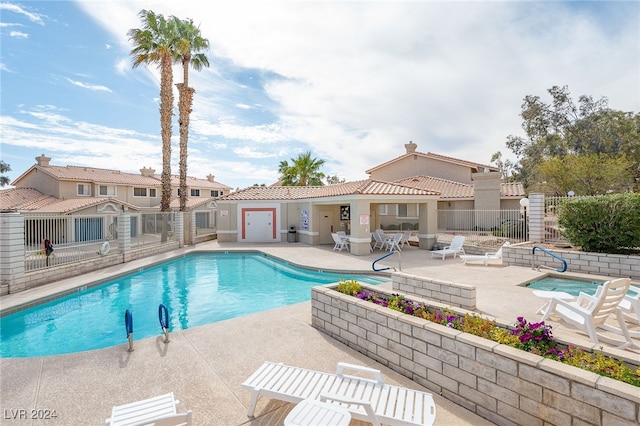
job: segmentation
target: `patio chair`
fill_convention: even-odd
[[[400,246],[403,235],[403,233],[397,233],[387,237],[385,241],[385,248],[389,251],[398,250],[396,251],[401,251],[401,246]]]
[[[156,426],[187,426],[191,425],[192,412],[190,410],[184,413],[176,413],[176,405],[180,402],[175,400],[173,392],[147,399],[113,407],[111,417],[106,419],[105,423],[111,426],[137,425]]]
[[[546,320],[551,314],[555,314],[562,320],[572,326],[587,333],[592,343],[597,344],[601,340],[616,344],[621,342],[597,332],[599,328],[624,337],[625,342],[621,344],[619,348],[638,347],[632,340],[624,320],[623,313],[619,306],[620,302],[624,299],[629,289],[630,283],[630,278],[620,278],[605,282],[600,285],[594,296],[581,292],[576,301],[569,301],[553,297],[550,301],[548,307],[541,320]],[[606,322],[614,312],[619,326],[615,327]]]
[[[462,261],[464,265],[469,261],[482,261],[486,267],[490,261],[502,261],[502,252],[504,247],[510,245],[510,242],[506,241],[496,252],[487,252],[483,255],[468,255],[464,254],[459,256]]]
[[[344,247],[344,249],[349,250],[349,243],[348,238],[344,238],[340,237],[337,233],[331,233],[333,239],[335,243],[333,250],[336,250],[341,251]]]
[[[247,415],[253,417],[258,399],[263,396],[297,404],[306,399],[319,400],[321,399],[348,409],[353,419],[367,421],[372,423],[404,426],[431,425],[435,421],[436,408],[431,394],[426,392],[384,383],[380,370],[339,362],[335,374],[316,371],[285,365],[281,363],[265,362],[240,387],[252,392]],[[374,378],[361,377],[345,374],[345,369],[363,375],[370,375]]]
[[[404,247],[406,245],[410,245],[409,240],[411,236],[412,231],[410,230],[406,230],[408,231],[404,231],[400,243],[400,247]]]
[[[444,249],[436,250],[431,251],[431,258],[438,256],[442,256],[443,261],[446,255],[453,254],[454,258],[460,253],[465,254],[463,246],[465,240],[464,236],[457,235],[453,237],[450,245],[445,247]]]
[[[381,230],[375,230],[373,233],[374,242],[373,249],[378,248],[383,251],[385,244],[384,235],[383,237],[384,232]]]

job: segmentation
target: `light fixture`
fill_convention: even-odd
[[[519,203],[520,205],[521,206],[525,208],[528,207],[530,202],[528,198],[525,197],[525,198],[520,199]]]

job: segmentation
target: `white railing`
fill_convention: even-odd
[[[527,227],[523,210],[515,209],[511,210],[438,210],[438,242],[448,242],[455,235],[465,235],[467,243],[476,243],[480,245],[493,245],[505,240],[513,242],[525,241],[527,237]]]
[[[42,214],[24,213],[25,271],[31,271],[43,268],[71,263],[99,257],[105,254],[102,246],[109,236],[109,227],[112,223],[113,215],[76,215]],[[44,247],[44,240],[49,240],[54,249],[47,257]],[[117,252],[117,241],[111,241],[109,247],[111,253]]]

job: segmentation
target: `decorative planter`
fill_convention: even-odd
[[[411,379],[434,392],[497,424],[511,425],[576,424],[609,425],[636,425],[640,423],[640,392],[638,387],[574,367],[431,322],[343,294],[335,290],[337,284],[312,288],[312,325],[337,340]],[[446,305],[431,302],[410,295],[406,298],[447,309]],[[390,295],[398,292],[363,286],[366,290]],[[454,309],[463,314],[469,311]]]

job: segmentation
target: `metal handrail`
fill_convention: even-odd
[[[376,268],[376,263],[394,254],[399,252],[395,250],[394,250],[389,253],[377,259],[372,262],[372,270],[378,272],[387,270],[392,269],[396,271],[395,267],[388,267],[377,269]],[[400,263],[399,261],[399,265],[400,267]]]
[[[562,262],[564,266],[560,269],[555,270],[558,272],[564,272],[566,271],[568,266],[566,260],[550,251],[539,246],[534,246],[532,249],[532,269],[535,269],[534,264],[535,251],[537,249],[545,253]]]

